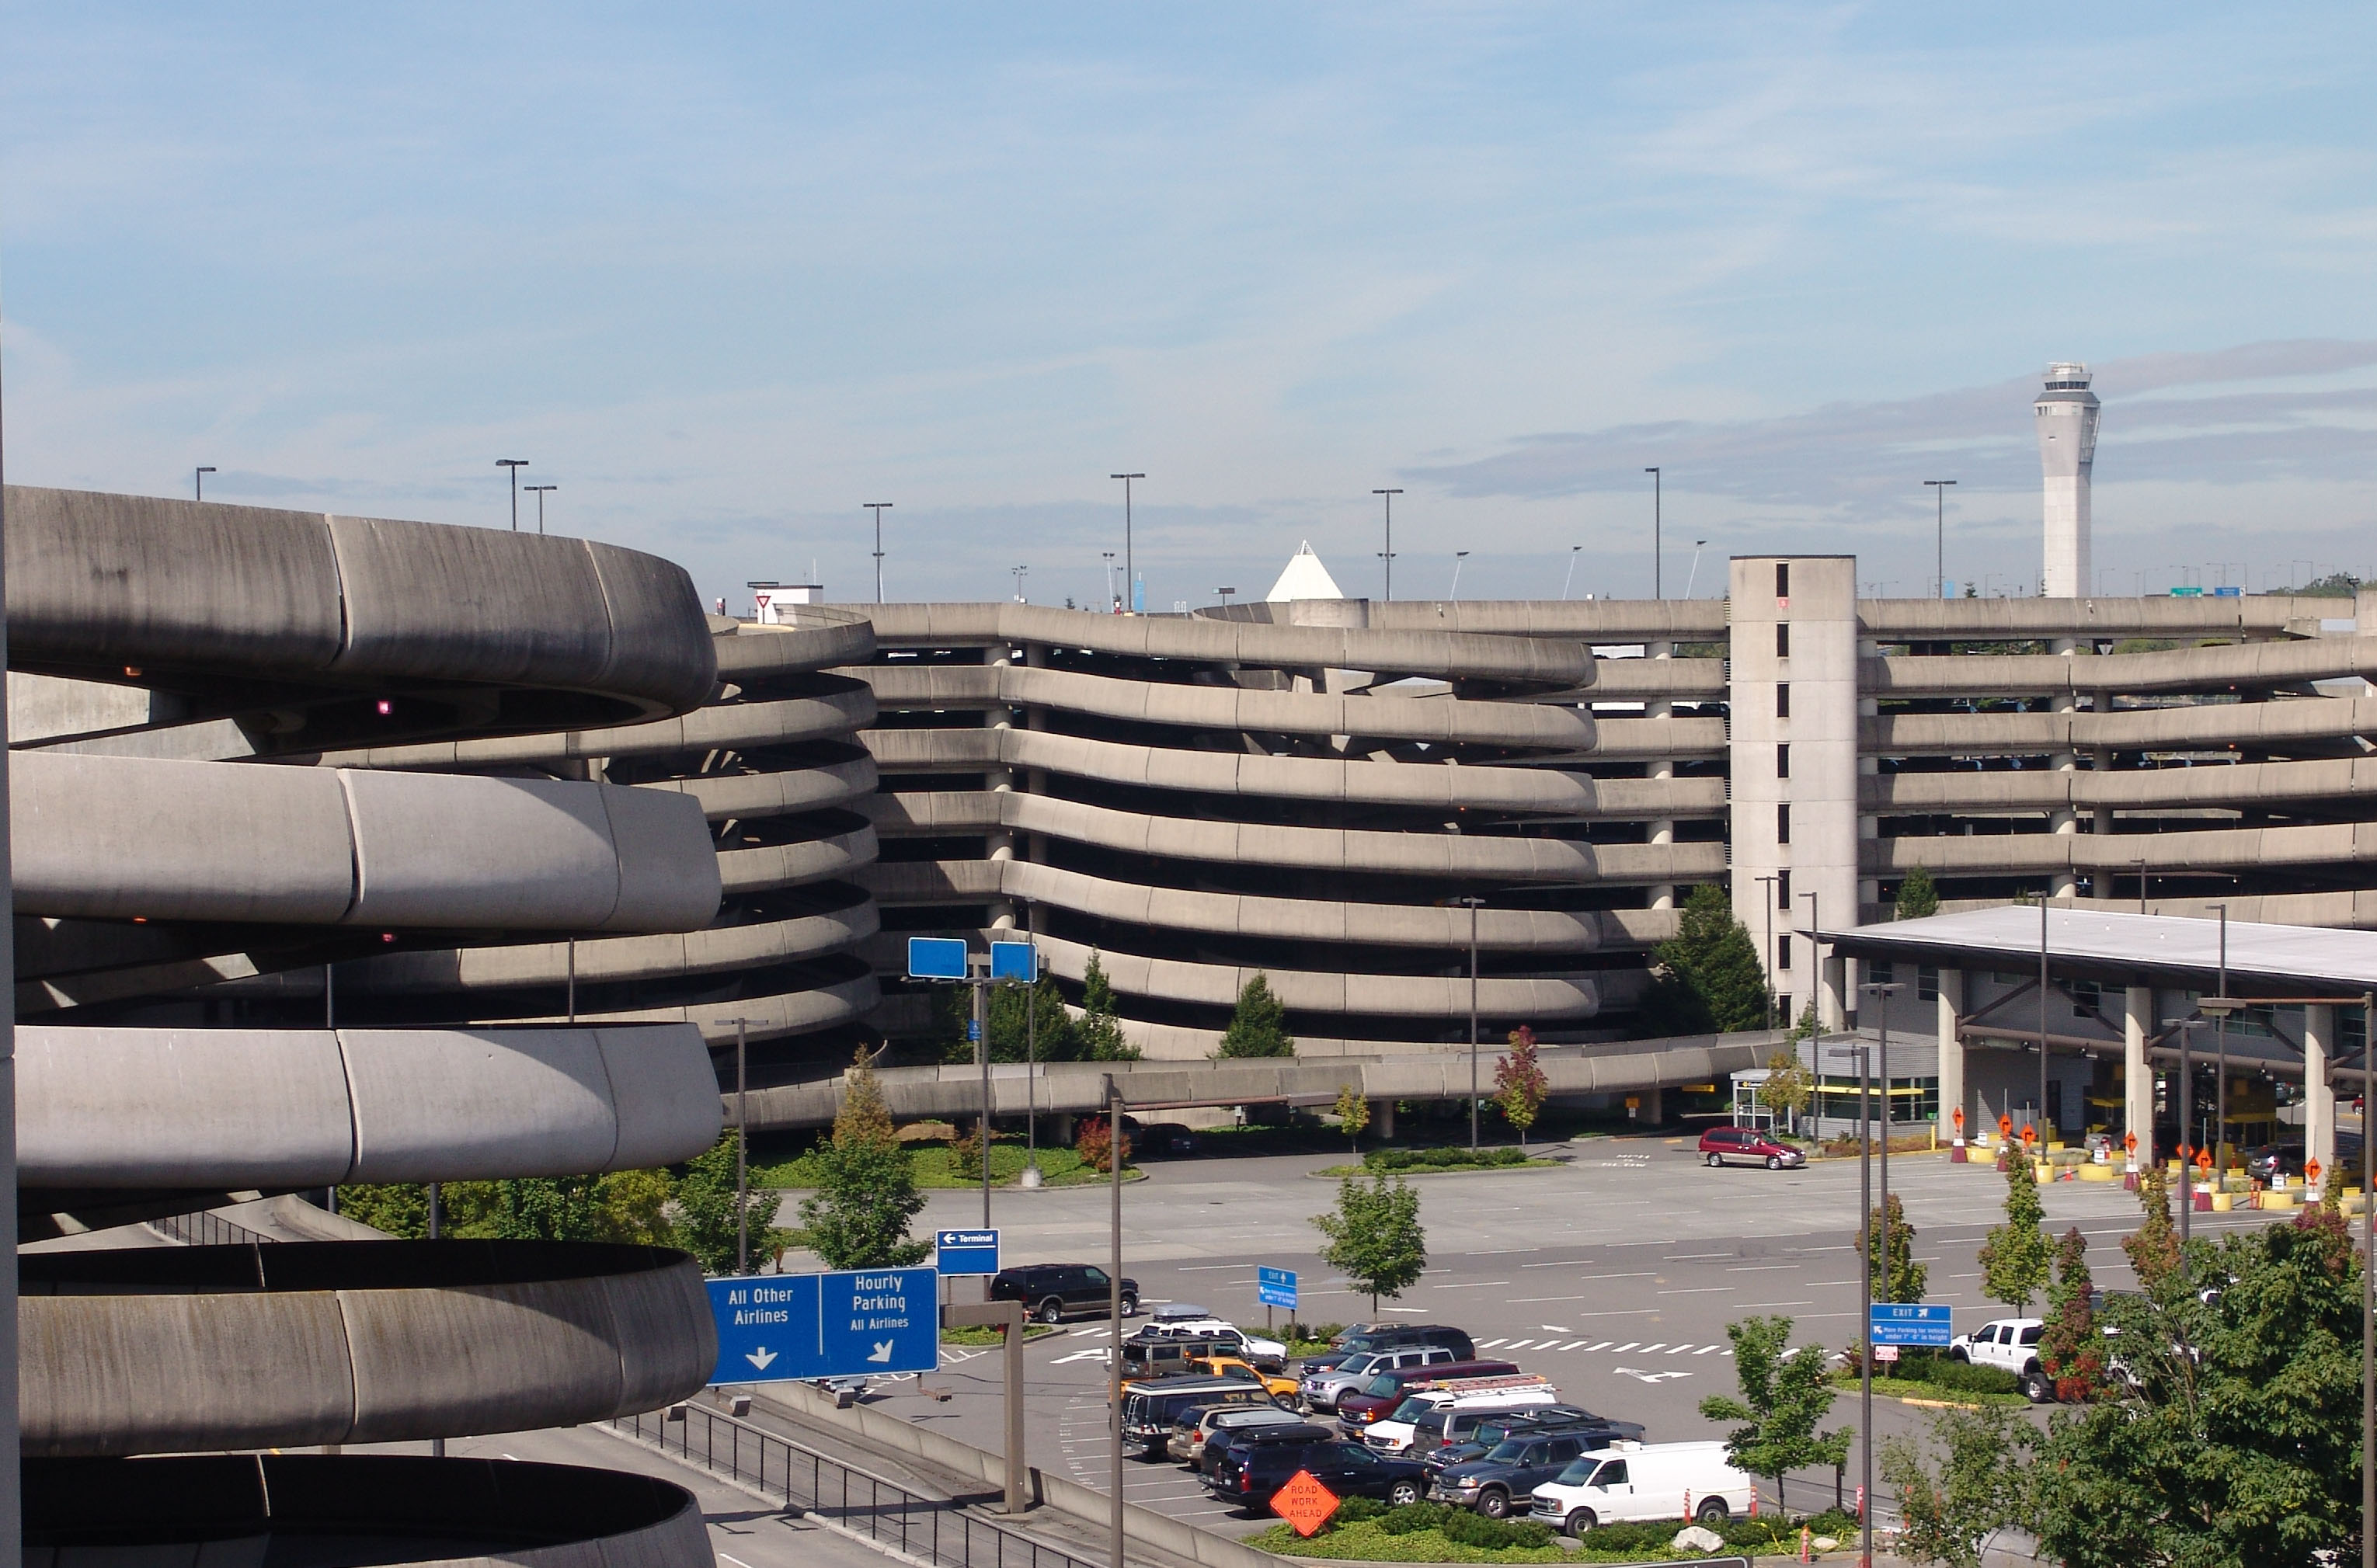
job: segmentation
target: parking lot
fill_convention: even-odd
[[[1790,1315],[1808,1341],[1838,1348],[1857,1336],[1858,1162],[1821,1162],[1798,1172],[1702,1167],[1687,1139],[1639,1138],[1559,1145],[1559,1169],[1416,1178],[1430,1257],[1423,1280],[1380,1315],[1463,1326],[1480,1349],[1551,1377],[1568,1400],[1644,1425],[1658,1443],[1724,1435],[1696,1409],[1706,1395],[1735,1391],[1726,1324],[1751,1313]],[[1335,1184],[1307,1175],[1332,1160],[1307,1158],[1170,1160],[1125,1188],[1125,1274],[1139,1282],[1144,1304],[1193,1301],[1248,1326],[1266,1320],[1254,1297],[1258,1264],[1297,1270],[1305,1322],[1365,1320],[1371,1305],[1318,1262],[1309,1218],[1332,1205]],[[1890,1170],[1930,1271],[1929,1299],[1952,1304],[1960,1331],[2008,1312],[1982,1296],[1976,1252],[1985,1229],[2001,1218],[2004,1182],[1986,1166],[1952,1165],[1943,1155],[1893,1156]],[[1105,1324],[1079,1322],[1026,1348],[1031,1460],[1103,1491],[1110,1461],[1103,1379],[1109,1335]],[[996,1193],[992,1206],[1007,1264],[1107,1259],[1108,1194],[1103,1187]],[[997,1352],[950,1348],[929,1384],[952,1393],[940,1403],[902,1381],[871,1403],[995,1450],[1002,1433]],[[2041,1193],[2051,1231],[2080,1226],[2099,1286],[2132,1282],[2119,1241],[2136,1223],[2136,1199],[2116,1183],[2059,1182]],[[1185,1469],[1126,1457],[1127,1498],[1232,1534],[1260,1528],[1208,1497]],[[919,1229],[980,1224],[979,1194],[937,1192]],[[1882,1435],[1918,1429],[1924,1412],[1878,1397],[1875,1427]],[[2195,1217],[2200,1233],[2277,1218],[2250,1214]],[[1854,1396],[1834,1407],[1836,1423],[1857,1424]],[[1808,1502],[1831,1489],[1830,1474],[1809,1479]]]

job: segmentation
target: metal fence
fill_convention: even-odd
[[[209,1212],[200,1212],[160,1218],[148,1221],[149,1227],[174,1241],[190,1245],[217,1245],[278,1241],[278,1238],[251,1229]]]
[[[700,1405],[686,1404],[678,1420],[659,1410],[612,1420],[613,1428],[801,1510],[926,1562],[956,1568],[1106,1568],[968,1514],[955,1502],[927,1498]]]

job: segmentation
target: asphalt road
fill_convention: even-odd
[[[1788,1315],[1809,1341],[1839,1348],[1857,1336],[1859,1294],[1857,1161],[1822,1162],[1797,1173],[1702,1167],[1686,1139],[1639,1138],[1558,1146],[1569,1161],[1559,1169],[1416,1178],[1430,1260],[1421,1283],[1379,1315],[1462,1325],[1487,1353],[1549,1375],[1568,1400],[1644,1425],[1658,1442],[1723,1436],[1696,1408],[1707,1395],[1735,1392],[1726,1324],[1751,1313]],[[1310,1218],[1333,1203],[1334,1184],[1307,1175],[1332,1160],[1309,1157],[1169,1160],[1124,1189],[1124,1265],[1148,1304],[1190,1300],[1248,1325],[1265,1321],[1253,1294],[1258,1264],[1297,1270],[1306,1322],[1364,1320],[1371,1303],[1319,1263]],[[2008,1313],[1982,1297],[1976,1252],[1985,1230],[2002,1218],[2003,1182],[1987,1166],[1951,1164],[1942,1154],[1893,1157],[1890,1175],[1917,1232],[1917,1256],[1930,1267],[1929,1300],[1952,1304],[1959,1331]],[[1110,1460],[1103,1384],[1107,1325],[1081,1322],[1026,1348],[1031,1460],[1104,1491]],[[995,1193],[992,1214],[1008,1264],[1107,1259],[1108,1194],[1104,1187]],[[949,1348],[932,1384],[953,1394],[936,1402],[904,1381],[869,1403],[995,1451],[1003,1440],[997,1352]],[[2080,1227],[2097,1284],[2115,1288],[2132,1281],[2119,1241],[2135,1227],[2136,1200],[2115,1183],[2057,1182],[2041,1193],[2050,1231]],[[1261,1527],[1212,1501],[1182,1468],[1126,1458],[1127,1498],[1236,1535]],[[937,1191],[918,1229],[981,1224],[979,1195]],[[1873,1427],[1883,1436],[1919,1430],[1924,1412],[1878,1396]],[[2266,1223],[2275,1215],[2196,1216],[2201,1230]],[[1813,1503],[1833,1478],[1794,1482],[1793,1506]],[[1835,1406],[1836,1422],[1858,1424],[1855,1394]]]

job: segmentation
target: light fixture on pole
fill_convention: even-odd
[[[748,1224],[747,1031],[748,1024],[766,1021],[738,1017],[714,1020],[735,1025],[736,1088],[735,1100],[736,1158],[737,1276],[749,1274]]]
[[[1469,1038],[1471,1075],[1470,1118],[1470,1148],[1474,1153],[1479,1146],[1479,1099],[1481,1091],[1479,1054],[1478,1004],[1478,911],[1486,899],[1474,896],[1456,898],[1453,902],[1467,908],[1470,912],[1469,947],[1470,951]]]
[[[198,466],[194,470],[195,497],[197,501],[203,502],[203,478],[206,474],[217,472],[217,469],[212,466]]]
[[[1694,552],[1690,570],[1688,576],[1687,599],[1691,598],[1696,583],[1697,568],[1702,549],[1708,541],[1704,539],[1695,540]]]
[[[557,485],[549,483],[522,487],[527,492],[537,495],[537,531],[540,537],[545,533],[544,496],[557,489]]]
[[[1110,1318],[1107,1384],[1110,1431],[1110,1568],[1126,1568],[1122,1411],[1122,1184],[1123,1147],[1120,1125],[1125,1100],[1114,1075],[1108,1072],[1104,1080],[1109,1169],[1110,1211],[1109,1301]]]
[[[1458,583],[1463,564],[1471,552],[1464,550],[1455,552],[1456,564],[1452,576],[1450,596],[1451,601],[1458,602]]]
[[[1111,551],[1103,551],[1101,554],[1105,564],[1106,576],[1106,591],[1111,610],[1118,614],[1122,607],[1120,599],[1115,592],[1114,576],[1116,552]]]
[[[1959,481],[1952,480],[1925,480],[1923,484],[1935,490],[1935,597],[1947,598],[1947,582],[1944,576],[1944,488],[1955,485]]]
[[[1564,576],[1562,598],[1563,602],[1569,599],[1577,558],[1582,549],[1582,545],[1572,545],[1567,571]]]
[[[1651,473],[1654,480],[1654,599],[1663,599],[1662,572],[1662,468],[1654,466],[1645,468],[1644,471]]]
[[[1009,569],[1016,579],[1015,600],[1019,603],[1028,603],[1025,594],[1024,580],[1029,569],[1027,565],[1019,564]]]
[[[520,467],[529,466],[529,459],[496,459],[496,466],[507,469],[510,485],[510,520],[511,531],[518,532],[518,511],[517,503],[519,485],[517,471]]]
[[[1384,548],[1379,554],[1385,564],[1384,576],[1383,601],[1392,602],[1392,562],[1394,556],[1392,547],[1392,502],[1393,495],[1404,493],[1401,488],[1373,489],[1372,493],[1380,496],[1384,503]]]
[[[876,576],[877,603],[884,603],[883,591],[882,563],[884,558],[881,532],[881,510],[892,508],[894,503],[862,503],[862,508],[870,510],[874,517],[875,546],[873,552]]]
[[[1126,485],[1126,547],[1124,554],[1124,591],[1133,612],[1138,608],[1136,588],[1132,514],[1132,481],[1147,476],[1142,472],[1110,474],[1110,479],[1121,480]]]

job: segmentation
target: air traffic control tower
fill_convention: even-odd
[[[2087,596],[2092,590],[2090,484],[2101,404],[2090,388],[2088,367],[2082,363],[2059,362],[2049,365],[2045,388],[2034,404],[2044,476],[2044,564],[2042,598],[2069,599]]]

